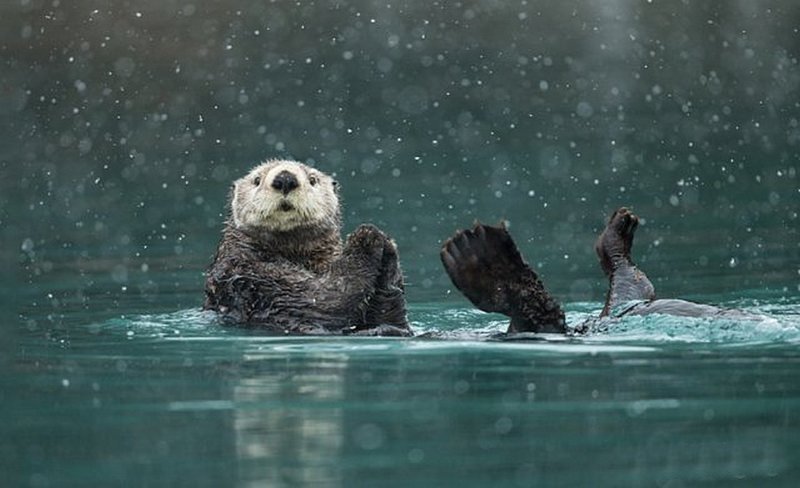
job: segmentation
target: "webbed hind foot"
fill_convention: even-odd
[[[601,267],[609,279],[609,287],[604,308],[600,317],[611,315],[616,307],[631,301],[650,300],[655,299],[655,291],[652,284],[645,274],[634,265],[631,256],[634,235],[639,223],[638,217],[623,206],[615,211],[611,216],[604,231],[599,236],[595,244],[595,249],[600,261]]]
[[[444,243],[441,252],[441,260],[454,285],[476,306],[483,311],[501,313],[512,318],[509,332],[565,332],[564,314],[556,300],[549,295],[536,274],[525,262],[513,240],[504,226],[496,227],[477,224],[473,229],[458,232]]]
[[[606,227],[596,241],[595,248],[601,267],[608,277],[623,263],[631,264],[631,252],[634,235],[639,223],[639,218],[624,206],[615,211],[610,217]]]

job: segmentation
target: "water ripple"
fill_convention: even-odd
[[[575,350],[583,346],[643,344],[647,346],[671,343],[709,343],[732,346],[774,343],[800,343],[800,305],[791,300],[766,303],[733,303],[750,315],[748,319],[728,316],[708,318],[682,317],[657,314],[593,322],[592,333],[577,339],[555,334],[521,334],[506,336],[507,319],[501,315],[485,313],[470,307],[455,307],[437,304],[425,304],[410,307],[411,324],[417,335],[412,341],[417,349],[445,347],[441,342],[458,344],[479,343],[487,347],[489,343],[536,343],[539,348],[562,348],[567,345]],[[224,326],[213,313],[192,308],[169,313],[136,315],[87,324],[83,330],[92,335],[123,336],[130,340],[220,340],[282,343],[279,347],[288,352],[309,347],[303,340],[286,342],[290,337],[271,331]],[[401,343],[409,341],[383,339],[383,343],[376,343],[376,339],[362,338],[322,337],[313,341],[316,351],[369,350],[383,350],[392,342]],[[597,316],[599,303],[577,303],[566,306],[568,324],[581,324]]]

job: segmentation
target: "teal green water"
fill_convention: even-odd
[[[799,3],[793,0],[722,2],[479,0],[448,2],[345,0],[289,2],[140,0],[0,1],[0,264],[0,483],[12,486],[532,486],[795,486],[800,476],[800,203]],[[295,158],[334,175],[341,182],[345,230],[373,221],[396,239],[404,267],[412,325],[422,337],[407,339],[284,337],[226,328],[201,311],[203,274],[218,240],[230,183],[258,162],[271,157]],[[625,318],[582,338],[544,337],[497,341],[504,319],[476,311],[453,289],[438,260],[439,245],[458,228],[505,219],[522,252],[576,324],[598,313],[606,286],[591,245],[609,213],[624,204],[642,217],[633,255],[663,298],[683,298],[748,310],[762,319],[733,321],[661,317]]]
[[[67,314],[59,328],[28,324],[3,367],[0,451],[5,479],[22,486],[122,485],[283,486],[318,484],[324,486],[420,486],[643,485],[792,486],[800,472],[800,304],[796,299],[753,297],[726,303],[764,316],[754,321],[691,319],[658,316],[631,318],[610,324],[607,331],[580,338],[553,336],[501,341],[490,338],[506,326],[502,317],[476,311],[463,303],[443,302],[412,305],[410,316],[416,331],[436,338],[391,339],[374,338],[284,337],[220,326],[213,315],[194,309],[103,318],[88,312]],[[600,302],[568,304],[568,320],[573,324],[599,312]]]

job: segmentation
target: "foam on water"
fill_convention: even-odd
[[[414,339],[382,339],[394,343],[414,343],[408,348],[466,347],[474,343],[486,347],[495,342],[535,343],[560,348],[589,344],[654,345],[672,343],[712,343],[730,345],[800,342],[800,306],[791,299],[766,303],[744,302],[724,304],[748,313],[745,317],[722,316],[697,318],[655,314],[640,316],[626,316],[620,319],[596,320],[600,307],[599,303],[581,302],[567,305],[567,321],[573,327],[588,322],[592,324],[590,333],[582,336],[571,337],[554,334],[521,334],[504,336],[508,320],[501,315],[484,313],[473,308],[433,304],[412,305],[410,309],[411,324],[417,335]],[[214,313],[193,309],[187,309],[169,313],[134,315],[86,325],[86,331],[98,335],[125,335],[128,339],[209,340],[219,339],[277,343],[289,340],[304,343],[304,338],[261,330],[224,326]],[[371,338],[325,336],[310,338],[318,350],[323,347],[362,349],[376,340]],[[298,345],[286,345],[287,351]]]

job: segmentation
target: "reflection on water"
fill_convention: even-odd
[[[761,367],[762,358],[714,358],[710,351],[695,353],[691,349],[665,352],[659,347],[569,344],[451,344],[440,342],[391,341],[377,344],[320,344],[312,340],[278,346],[256,343],[244,349],[243,360],[253,374],[239,380],[233,390],[236,439],[242,479],[257,483],[321,482],[348,487],[353,483],[429,483],[444,476],[469,484],[479,485],[496,481],[575,483],[592,481],[586,473],[606,472],[606,484],[689,482],[775,477],[790,471],[794,441],[787,429],[800,402],[792,378],[800,364],[795,356],[791,371]],[[755,372],[730,378],[730,367],[737,362],[736,370],[749,369]],[[753,387],[767,373],[771,386]],[[702,364],[704,372],[700,378],[690,372]],[[782,397],[790,388],[794,399]],[[573,469],[578,458],[583,470]]]
[[[342,485],[341,468],[334,462],[342,457],[342,450],[347,433],[343,424],[343,404],[347,401],[343,384],[347,368],[347,356],[323,353],[316,355],[313,365],[302,370],[264,371],[239,380],[233,387],[231,394],[238,408],[233,413],[237,455],[239,462],[239,477],[255,486],[304,485],[315,484]],[[245,351],[243,361],[258,368],[258,355]]]

